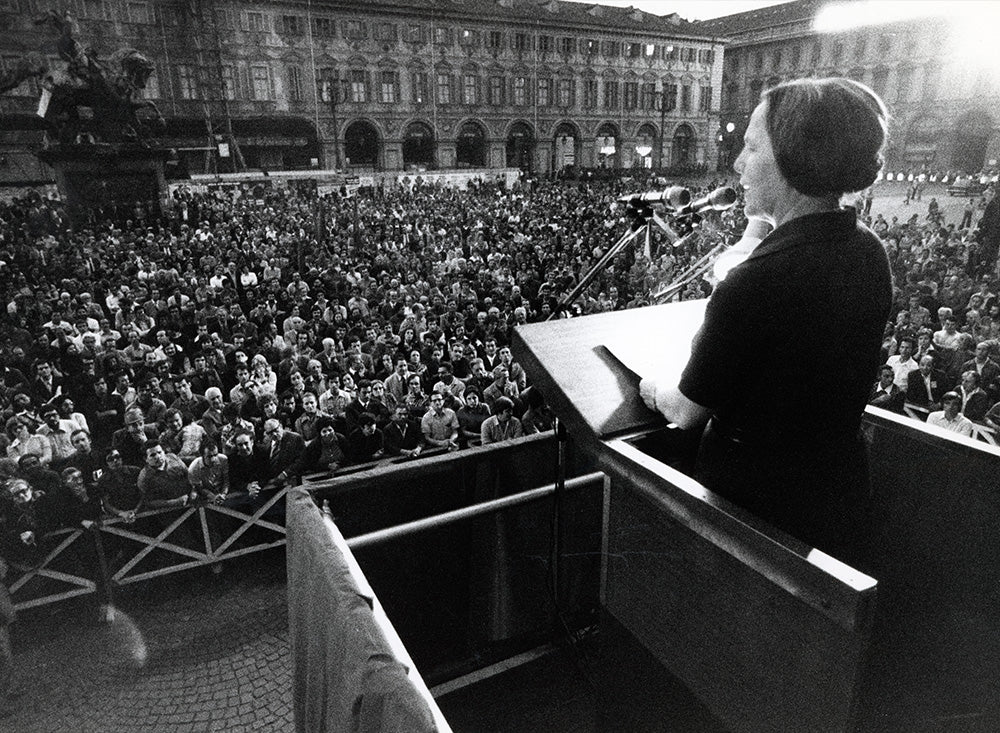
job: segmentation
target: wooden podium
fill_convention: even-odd
[[[672,366],[679,375],[704,310],[701,304],[681,303],[522,326],[514,334],[514,354],[570,432],[609,476],[605,499],[602,562],[602,607],[709,709],[726,728],[735,731],[841,731],[855,728],[859,683],[872,628],[876,581],[764,523],[667,465],[659,454],[676,429],[667,427],[661,416],[646,409],[638,396],[638,379],[603,346],[626,335],[655,340],[676,357]]]

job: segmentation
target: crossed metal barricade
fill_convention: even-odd
[[[984,442],[990,445],[997,446],[997,432],[989,426],[974,422],[972,429],[972,437],[977,440]],[[925,422],[930,411],[929,409],[923,406],[908,402],[904,404],[904,413],[912,419]]]
[[[101,605],[111,606],[114,588],[202,566],[210,566],[248,554],[283,546],[287,541],[282,518],[271,517],[279,503],[282,509],[288,486],[263,493],[255,500],[246,498],[237,505],[198,504],[180,509],[155,509],[137,512],[134,523],[119,517],[106,518],[77,528],[58,529],[38,539],[39,552],[32,562],[12,561],[9,589],[17,611],[94,593],[99,595]],[[253,528],[266,530],[268,535],[240,547],[237,542]],[[158,551],[157,567],[145,569],[140,565]],[[190,528],[190,534],[185,539],[177,536]],[[117,552],[109,553],[109,544],[113,544]],[[223,516],[232,521],[219,521]]]

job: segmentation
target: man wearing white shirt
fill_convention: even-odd
[[[906,392],[908,382],[907,378],[910,372],[918,369],[919,365],[912,357],[914,344],[912,338],[904,338],[899,341],[899,353],[888,358],[886,363],[892,367],[895,375],[894,382],[902,391]]]
[[[957,392],[948,392],[942,397],[943,410],[932,412],[928,415],[927,424],[966,436],[971,438],[973,429],[973,423],[961,413],[962,398]]]
[[[952,350],[956,349],[962,336],[957,329],[957,319],[949,313],[945,316],[942,329],[934,333],[933,338],[933,342],[936,347]]]

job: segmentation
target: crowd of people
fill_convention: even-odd
[[[635,178],[585,183],[526,179],[512,188],[485,181],[462,190],[432,186],[365,190],[352,197],[289,189],[176,190],[163,212],[146,206],[95,212],[72,227],[58,202],[35,195],[0,206],[0,288],[4,295],[0,402],[6,431],[0,441],[0,471],[5,482],[0,524],[6,549],[25,550],[45,530],[114,515],[131,522],[140,508],[185,506],[192,502],[240,502],[305,475],[465,448],[551,429],[554,417],[511,353],[511,334],[516,325],[545,319],[629,224],[629,213],[618,197],[653,185]],[[894,270],[901,313],[886,332],[886,359],[893,368],[893,386],[919,403],[919,381],[911,372],[930,356],[945,392],[974,373],[989,403],[977,419],[999,422],[1000,365],[993,369],[1000,329],[1000,304],[995,302],[996,252],[976,228],[983,210],[963,226],[915,216],[904,223],[873,213],[870,196],[858,202],[887,247]],[[738,207],[707,215],[698,230],[677,247],[655,226],[648,241],[623,251],[570,308],[576,315],[641,306],[716,245],[736,241],[747,223]],[[694,277],[678,297],[704,297],[711,284]],[[975,401],[963,391],[963,409]]]

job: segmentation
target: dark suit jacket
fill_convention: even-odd
[[[891,382],[886,395],[876,383],[869,397],[868,404],[892,411],[898,413],[903,413],[903,407],[905,399],[905,393],[895,384]]]
[[[981,371],[977,370],[975,359],[971,359],[964,362],[961,368],[963,373],[966,371],[979,371],[980,375],[980,384],[981,388],[995,395],[1000,387],[997,383],[1000,378],[1000,366],[990,358],[983,366]]]
[[[969,398],[963,410],[964,416],[970,420],[981,423],[986,413],[990,408],[992,403],[989,397],[984,391],[980,390],[972,394]]]
[[[926,386],[921,372],[917,369],[909,372],[908,377],[908,384],[906,392],[906,402],[926,407],[932,403],[940,403],[942,397],[951,387],[946,376],[941,370],[933,370],[931,376],[931,389],[932,399],[928,399]]]
[[[290,478],[301,475],[303,456],[306,444],[300,435],[289,430],[285,430],[277,451],[272,454],[270,446],[266,446],[264,450],[267,460],[268,471],[267,478],[272,479],[283,472]]]
[[[250,456],[242,456],[236,451],[229,454],[229,467],[230,485],[232,491],[245,491],[248,484],[255,481],[262,483],[266,482],[268,467],[267,456],[256,446]]]

